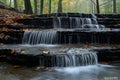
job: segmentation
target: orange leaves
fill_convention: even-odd
[[[12,49],[11,52],[11,54],[14,54],[15,52],[16,51]]]
[[[11,18],[7,16],[5,16],[0,22],[0,24],[9,24],[7,25],[11,24],[14,24],[15,23],[14,18]]]
[[[20,68],[22,66],[16,65],[14,65],[13,68]]]
[[[18,25],[17,20],[19,19],[23,19],[28,17],[28,15],[20,13],[16,13],[15,11],[6,10],[4,9],[0,9],[0,24],[7,24],[8,25],[13,24]]]
[[[71,0],[64,0],[63,2],[67,3],[73,1]]]
[[[10,27],[12,26],[7,26],[8,25],[17,25],[15,26],[20,25],[22,25],[18,23],[17,20],[20,19],[24,19],[28,17],[29,16],[24,14],[18,15],[19,14],[13,15],[15,14],[11,15],[7,15],[0,17],[0,23],[2,26],[1,25],[0,30],[5,31],[9,31],[7,30],[12,31],[16,30]],[[0,34],[0,39],[8,40],[7,39],[11,36]],[[4,24],[6,25],[5,27]]]
[[[109,64],[109,62],[101,62],[101,64]]]
[[[0,34],[0,39],[4,39],[6,40],[11,36],[7,35],[6,35],[3,33]]]
[[[8,24],[13,24],[15,22],[11,19],[5,18],[3,19],[4,23],[10,25]]]
[[[7,35],[6,35],[4,39],[7,40],[9,40],[7,39],[11,36]]]
[[[54,0],[54,2],[58,2],[58,0]]]
[[[19,17],[15,15],[11,16],[10,15],[6,15],[3,19],[3,23],[7,24],[7,25],[11,24],[15,24],[16,22],[19,18]]]
[[[3,26],[1,30],[6,31],[7,29],[5,26],[4,27]]]
[[[3,39],[4,37],[4,33],[1,33],[0,35],[0,39]]]

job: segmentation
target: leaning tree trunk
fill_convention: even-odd
[[[25,9],[25,13],[28,14],[32,14],[33,12],[32,13],[32,8],[30,0],[24,0]]]
[[[49,0],[49,13],[51,13],[51,0]]]
[[[40,0],[40,14],[43,14],[43,10],[44,6],[43,8],[44,4],[44,0]]]
[[[58,13],[62,12],[62,0],[59,0],[58,5]]]

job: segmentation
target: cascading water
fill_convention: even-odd
[[[53,30],[42,30],[40,31],[25,31],[22,42],[24,44],[33,44],[31,45],[40,44],[53,44],[57,43],[57,32]]]
[[[86,24],[82,25],[83,27],[90,30],[94,31],[98,30],[96,31],[104,31],[105,30],[105,26],[103,25],[90,24]]]
[[[33,31],[25,31],[23,39],[23,44],[30,44],[34,45],[39,44],[55,44],[62,43],[62,42],[66,44],[67,43],[71,44],[72,43],[80,43],[86,39],[81,40],[86,37],[83,36],[78,35],[80,34],[74,35],[68,35],[60,34],[63,32],[68,30],[69,33],[70,31],[71,30],[75,30],[72,28],[86,29],[88,29],[88,32],[91,28],[94,29],[100,29],[100,28],[97,24],[98,24],[96,19],[94,18],[84,18],[74,17],[66,18],[58,17],[54,19],[53,20],[53,25],[55,29],[51,30],[47,30]],[[65,52],[60,52],[62,53],[56,52],[50,53],[50,57],[49,55],[44,57],[42,55],[40,58],[40,62],[39,62],[41,66],[49,66],[49,65],[53,67],[62,67],[71,66],[69,67],[79,66],[94,65],[98,63],[97,59],[97,55],[96,52],[92,51],[88,49],[74,48],[72,49],[70,49]],[[96,42],[97,38],[94,34],[93,34],[91,38],[90,37],[92,43]],[[62,29],[60,28],[64,28],[65,24],[66,25],[70,26],[68,27],[73,29]],[[102,28],[104,28],[104,26],[100,27]],[[75,31],[71,31],[72,33]],[[60,54],[55,54],[58,53]],[[78,32],[79,34],[79,31]],[[61,36],[62,35],[64,36]]]
[[[70,17],[70,28],[82,28],[82,23],[80,18],[74,17]]]
[[[46,57],[46,58],[43,62],[43,57],[40,58],[40,65],[45,66],[46,64],[50,65],[49,64],[54,67],[70,67],[81,66],[94,65],[98,64],[98,61],[96,52],[89,49],[75,48],[71,48],[73,49],[69,49],[68,51],[62,52],[64,51],[60,52],[59,51],[55,52],[52,52],[48,54],[52,56],[53,57]]]
[[[51,30],[47,30],[35,31],[25,31],[23,39],[23,44],[33,44],[31,45],[40,44],[56,44],[60,43],[65,44],[80,43],[84,43],[85,41],[82,40],[84,40],[83,38],[85,37],[78,35],[80,34],[74,35],[76,36],[72,35],[66,35],[62,34],[62,37],[61,34],[62,32],[67,31],[71,32],[72,33],[77,30],[79,30],[79,32],[88,31],[88,32],[91,31],[103,31],[105,30],[105,26],[101,25],[98,25],[98,23],[95,16],[95,18],[86,18],[72,17],[66,18],[60,17],[56,17],[58,18],[54,18],[53,21],[54,24],[53,25],[55,29]],[[87,41],[93,43],[99,43],[99,40],[97,39],[102,39],[98,37],[94,34],[89,36],[90,38],[90,39],[86,41],[87,43]],[[61,29],[64,27],[66,28],[66,24],[67,25],[67,29]],[[69,25],[69,30],[68,28]]]
[[[90,29],[96,30],[100,31],[105,29],[103,26],[102,29],[100,24],[99,26],[95,15],[93,14],[91,14],[92,18],[88,18],[74,17],[64,17],[66,18],[61,17],[57,17],[54,19],[53,20],[54,23],[53,24],[54,28],[66,28],[66,24],[67,25],[70,25],[68,26],[67,27],[68,28],[79,28],[86,29],[86,25],[89,26]]]
[[[61,19],[62,18],[58,17],[53,20],[54,25],[53,23],[54,28],[61,28],[62,24],[61,26]]]

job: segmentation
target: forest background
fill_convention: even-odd
[[[28,14],[45,14],[50,13],[63,12],[67,13],[68,12],[83,13],[120,13],[120,0],[0,0],[0,2],[1,2],[20,11]]]

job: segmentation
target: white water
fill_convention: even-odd
[[[49,64],[50,61],[51,66],[56,67],[70,67],[81,66],[96,65],[98,64],[97,53],[94,51],[88,49],[76,48],[72,48],[70,49],[68,51],[68,49],[61,51],[52,51],[54,52],[50,51],[49,50],[49,54],[53,56],[51,58],[50,56],[47,60],[46,58],[44,62],[43,58],[45,58],[41,56],[40,59],[40,63],[39,64],[40,66],[44,66],[45,64]]]
[[[67,62],[64,62],[70,66],[80,66],[93,65],[98,64],[98,61],[96,52],[92,51],[88,49],[77,48],[73,48],[67,51],[67,56],[65,57],[66,61]],[[68,63],[69,63],[70,64],[68,64]]]
[[[92,29],[94,31],[94,30],[97,30],[97,31],[103,31],[106,28],[104,26],[98,25],[97,19],[97,20],[95,15],[91,14],[93,17],[91,18],[70,17],[67,19],[66,18],[58,17],[53,20],[54,22],[53,26],[54,26],[54,28],[66,28],[66,25],[68,25],[67,28],[82,28],[82,29],[86,29],[86,25],[90,27],[87,27],[87,28]],[[69,23],[69,24],[68,24]]]
[[[56,55],[55,53],[55,57],[45,62],[50,62],[51,60],[51,64],[54,66],[59,67],[72,66],[73,67],[77,66],[81,66],[94,65],[98,64],[98,61],[96,52],[92,51],[88,49],[86,49],[74,48],[69,50],[64,54],[65,53],[58,54]],[[65,23],[63,18],[63,21],[61,17],[58,17],[54,19],[54,28],[59,28],[56,30],[49,30],[33,31],[26,31],[24,34],[23,40],[23,44],[30,44],[34,45],[39,44],[57,44],[60,38],[57,37],[59,37],[57,33],[58,30],[65,27],[62,25],[64,24],[66,25],[68,21],[66,22]],[[105,28],[102,25],[102,29],[98,24],[96,18],[92,19],[93,18],[83,18],[75,17],[71,17],[68,19],[70,23],[70,28],[80,28],[85,29],[83,28],[94,29],[101,30]],[[61,37],[65,42],[66,43],[67,43],[67,39],[68,37],[68,42],[71,44],[74,40],[74,36],[68,36],[70,37],[63,36],[65,37]],[[93,39],[92,37],[91,42],[95,43],[97,41],[96,36],[93,35]],[[44,62],[46,61],[43,61],[43,57],[41,57],[40,61],[40,65],[43,65],[44,67]],[[77,42],[80,43],[81,39],[81,38],[78,34],[77,36]]]
[[[54,68],[56,71],[68,74],[77,75],[75,74],[85,73],[83,72],[87,73],[85,72],[90,73],[98,73],[98,71],[105,71],[105,68],[109,68],[114,67],[116,66],[107,65],[99,64],[95,65],[91,65],[85,66],[74,67],[70,67],[58,68]]]
[[[24,34],[23,39],[22,43],[23,41],[23,44],[30,44],[34,45],[39,44],[56,44],[60,43],[60,40],[64,39],[62,40],[65,40],[62,42],[66,44],[67,43],[72,44],[70,43],[74,42],[75,37],[77,39],[76,42],[77,43],[81,43],[81,41],[82,37],[79,35],[76,36],[78,37],[71,36],[65,37],[68,35],[64,36],[63,37],[63,34],[61,38],[60,36],[57,32],[62,30],[64,31],[68,30],[68,31],[72,29],[74,30],[74,29],[86,31],[105,31],[105,26],[101,25],[98,25],[98,23],[96,17],[93,15],[92,14],[93,18],[87,18],[71,17],[67,18],[57,17],[54,19],[53,20],[54,25],[53,23],[53,25],[55,29],[51,30],[47,30],[35,31],[26,31]],[[95,43],[99,43],[99,39],[98,38],[100,37],[96,37],[94,34],[93,36],[93,40],[92,37],[90,42]],[[68,27],[71,29],[66,28],[68,29],[61,29],[65,27],[66,27],[67,24],[67,28]],[[61,39],[59,40],[57,39]]]
[[[40,31],[26,31],[24,34],[22,42],[24,44],[33,44],[31,45],[40,44],[53,44],[57,43],[57,35],[56,31],[52,30],[53,31],[47,30],[42,30]]]

